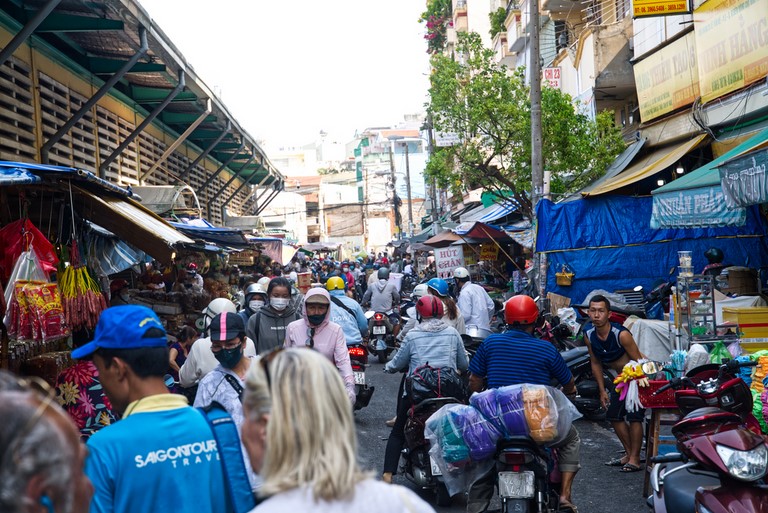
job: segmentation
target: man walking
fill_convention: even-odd
[[[469,365],[470,376],[469,385],[472,392],[478,392],[486,388],[497,388],[517,384],[527,384],[550,385],[553,378],[561,384],[566,395],[571,396],[576,394],[574,379],[564,360],[554,346],[533,336],[534,327],[540,313],[534,301],[529,296],[519,295],[511,297],[505,305],[505,319],[511,329],[504,333],[491,335],[482,342]],[[564,440],[557,445],[559,468],[562,476],[559,511],[568,510],[577,511],[571,502],[572,483],[579,468],[580,440],[576,427],[572,426]],[[467,513],[478,513],[486,510],[492,496],[495,483],[495,472],[491,471],[476,482],[468,492]]]
[[[467,327],[472,325],[484,330],[490,330],[490,322],[495,310],[493,301],[482,286],[470,282],[470,275],[467,269],[463,267],[459,267],[454,270],[453,275],[459,290],[457,305],[463,317]]]
[[[610,304],[608,299],[601,295],[595,295],[590,299],[588,313],[591,320],[584,325],[584,339],[590,354],[592,370],[598,385],[602,404],[607,409],[606,418],[612,425],[626,452],[623,457],[610,460],[605,465],[621,467],[620,472],[636,472],[641,470],[640,454],[643,438],[643,423],[645,415],[644,409],[629,413],[612,383],[608,384],[608,390],[604,382],[603,371],[615,378],[630,360],[639,361],[642,356],[629,330],[617,323],[610,322]]]
[[[92,357],[99,372],[102,385],[116,412],[122,415],[122,420],[95,433],[88,441],[89,455],[86,462],[86,473],[93,483],[95,491],[91,505],[90,513],[143,513],[151,511],[226,511],[226,489],[215,438],[205,418],[189,406],[183,396],[169,393],[164,381],[168,365],[168,354],[166,333],[157,315],[144,306],[129,305],[109,308],[102,313],[97,326],[94,340],[71,352],[74,359]]]

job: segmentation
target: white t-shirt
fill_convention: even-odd
[[[388,484],[372,479],[367,479],[357,484],[354,496],[351,500],[327,502],[323,501],[315,502],[310,488],[304,487],[295,489],[270,497],[254,509],[251,513],[282,513],[290,511],[310,511],[317,513],[435,513],[434,509],[412,491],[399,485]]]

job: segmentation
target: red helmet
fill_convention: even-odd
[[[533,324],[537,319],[539,315],[539,309],[531,297],[524,295],[516,295],[509,299],[505,304],[505,320],[507,324],[512,324],[516,323],[523,324]]]
[[[192,262],[190,262],[187,266],[187,270],[192,271],[197,271],[198,267],[196,263]]]
[[[442,301],[436,297],[431,295],[427,295],[420,298],[417,302],[415,307],[417,312],[421,317],[422,319],[433,318],[441,318],[444,314],[444,309]]]

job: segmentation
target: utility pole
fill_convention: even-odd
[[[404,141],[405,147],[406,173],[407,188],[408,210],[408,236],[412,237],[414,233],[413,213],[412,208],[411,181],[410,183],[409,155],[409,146],[407,141]]]
[[[432,227],[433,227],[432,235],[437,235],[439,232],[439,228],[437,225],[440,213],[437,208],[437,188],[436,179],[433,177],[430,184],[431,208]],[[431,112],[427,117],[428,139],[428,148],[429,160],[433,157],[435,149],[435,144]]]
[[[543,192],[543,183],[544,179],[543,170],[542,139],[541,89],[540,50],[539,0],[529,0],[531,32],[530,77],[531,118],[532,138],[531,168],[532,172],[532,192],[531,196],[532,218],[535,218],[537,204]],[[545,255],[535,253],[534,265],[538,264],[539,270],[539,295],[545,298],[547,264]]]
[[[393,225],[397,228],[398,240],[400,237],[400,228],[397,222],[398,216],[398,211],[396,187],[396,177],[393,156],[393,152],[394,140],[390,140],[389,151],[389,156],[391,177],[393,200]]]

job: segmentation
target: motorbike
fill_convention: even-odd
[[[653,491],[647,502],[652,511],[660,513],[673,512],[763,512],[768,501],[768,483],[765,476],[768,471],[768,445],[764,436],[760,434],[759,425],[752,414],[752,395],[745,382],[734,374],[740,367],[757,365],[755,362],[728,361],[722,365],[710,364],[693,369],[684,377],[674,378],[654,394],[660,393],[671,388],[675,390],[675,400],[684,417],[672,427],[678,452],[652,458],[653,466],[649,480]]]
[[[401,462],[401,472],[411,481],[422,489],[431,490],[435,493],[437,505],[444,507],[451,505],[451,498],[442,477],[442,472],[433,457],[429,454],[430,446],[429,442],[424,435],[424,430],[427,419],[444,405],[460,403],[458,399],[450,397],[425,399],[409,410],[408,419],[405,425],[405,447],[403,451]]]
[[[375,389],[375,386],[369,386],[366,376],[366,369],[368,365],[368,351],[363,343],[347,344],[355,383],[356,401],[353,409],[356,411],[368,406]]]
[[[369,349],[371,353],[376,355],[380,363],[386,363],[390,354],[395,348],[395,339],[392,325],[387,314],[383,312],[376,312],[370,311],[365,314],[369,321],[369,332],[370,336]]]
[[[499,495],[501,503],[501,513],[524,512],[557,512],[559,507],[560,485],[559,472],[557,468],[555,450],[545,448],[526,436],[515,436],[500,440],[496,456],[496,466]]]

